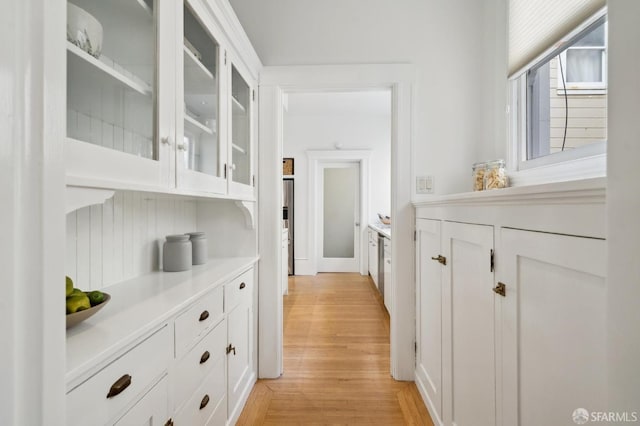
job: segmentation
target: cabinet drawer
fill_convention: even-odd
[[[205,334],[207,330],[218,322],[223,316],[223,292],[222,287],[218,287],[204,296],[176,318],[175,323],[175,354],[176,358],[181,358],[195,342],[201,338]]]
[[[213,329],[192,349],[177,363],[174,389],[175,393],[176,407],[178,407],[190,396],[191,396],[202,381],[217,363],[219,359],[225,357],[226,335],[226,322],[222,321]]]
[[[168,387],[168,380],[165,376],[147,393],[120,419],[115,424],[115,426],[142,425],[165,425],[166,421],[169,417],[167,413]]]
[[[224,286],[224,308],[226,313],[230,312],[233,308],[243,301],[250,300],[253,289],[253,282],[254,272],[253,269],[247,271]]]
[[[136,400],[142,392],[166,369],[171,358],[171,334],[169,329],[166,325],[144,341],[104,368],[85,382],[68,393],[66,397],[67,413],[67,425],[73,425],[84,426],[90,424],[105,424]]]
[[[225,416],[221,418],[226,418],[225,379],[225,366],[224,357],[220,357],[216,361],[209,374],[205,379],[201,386],[196,390],[175,416],[175,425],[205,425],[212,415],[222,409]]]

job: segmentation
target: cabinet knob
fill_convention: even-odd
[[[506,286],[504,283],[498,282],[497,286],[492,289],[495,293],[503,297],[506,297]]]
[[[204,321],[209,318],[209,312],[206,310],[202,312],[199,318],[200,323],[201,322]]]
[[[204,409],[208,404],[210,399],[208,395],[205,395],[202,400],[200,406],[200,410]]]
[[[164,426],[174,426],[174,423],[172,419],[170,418],[165,424]]]
[[[246,286],[247,285],[243,282],[242,282],[239,287],[240,290],[244,289]]]
[[[210,357],[210,355],[209,351],[205,351],[202,355],[200,359],[200,364],[205,364],[203,363],[207,362]]]
[[[165,145],[171,145],[171,140],[169,136],[161,138],[161,143]]]
[[[125,374],[116,381],[111,387],[106,397],[110,398],[114,397],[118,395],[131,385],[132,378],[129,374]]]
[[[443,255],[439,255],[436,257],[431,257],[431,259],[437,261],[443,265],[447,266],[446,265],[446,257],[442,256]]]
[[[178,150],[185,151],[187,150],[187,146],[184,144],[178,144],[177,146]]]

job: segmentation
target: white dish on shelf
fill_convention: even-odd
[[[71,3],[67,3],[67,39],[81,49],[93,56],[99,58],[101,53],[103,40],[103,30],[102,26],[98,20],[87,12],[79,7]]]

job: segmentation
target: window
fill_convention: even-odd
[[[607,63],[606,55],[607,37],[607,23],[603,21],[565,50],[558,57],[558,63],[562,66],[557,66],[557,81],[565,85],[559,84],[557,89],[562,95],[564,90],[569,94],[599,94],[606,93]]]
[[[558,43],[539,60],[512,79],[512,107],[515,108],[517,125],[511,136],[515,142],[518,168],[520,170],[606,153],[607,92],[607,28],[606,15],[603,10],[600,15],[592,18]]]

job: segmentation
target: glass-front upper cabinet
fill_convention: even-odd
[[[73,0],[67,3],[67,174],[72,178],[89,178],[105,181],[131,182],[144,185],[166,185],[169,181],[169,166],[165,158],[169,150],[159,143],[163,133],[166,138],[172,132],[158,127],[159,109],[158,73],[159,41],[158,5],[165,3],[158,0]],[[167,25],[165,31],[170,31],[171,26]]]
[[[217,193],[226,193],[226,183],[224,174],[225,150],[220,141],[220,103],[221,49],[215,38],[186,1],[183,7],[183,35],[180,55],[182,59],[182,88],[178,95],[178,137],[176,162],[177,168],[177,187]]]
[[[253,92],[251,86],[241,74],[236,66],[232,63],[231,70],[231,100],[230,98],[231,124],[230,134],[231,142],[231,173],[230,192],[239,195],[251,195],[253,191],[252,154],[252,124],[251,126]]]

